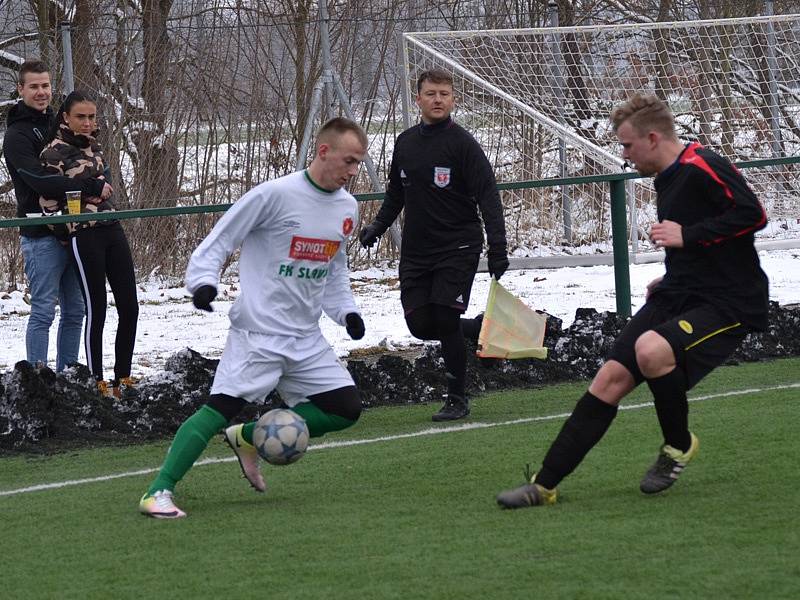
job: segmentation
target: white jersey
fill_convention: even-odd
[[[347,267],[346,242],[357,220],[358,209],[356,199],[343,188],[330,193],[315,185],[305,170],[260,184],[248,192],[231,207],[191,255],[185,279],[186,287],[192,293],[205,284],[217,287],[221,270],[226,260],[237,248],[241,248],[239,264],[241,293],[230,310],[229,317],[233,327],[241,330],[276,335],[303,336],[318,330],[322,309],[335,322],[344,327],[347,313],[359,312],[352,295]]]

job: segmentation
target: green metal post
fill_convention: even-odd
[[[625,181],[621,179],[610,180],[611,208],[611,215],[615,281],[617,313],[624,317],[631,317],[631,301],[629,259],[626,214],[626,204]]]

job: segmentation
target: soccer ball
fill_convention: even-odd
[[[274,465],[285,465],[293,463],[300,459],[306,452],[309,441],[309,431],[304,419],[292,410],[284,409],[272,409],[258,419],[253,434],[253,443],[260,456],[266,461]]]

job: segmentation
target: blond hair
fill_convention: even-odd
[[[639,135],[643,135],[650,131],[654,130],[669,138],[677,138],[673,114],[665,102],[656,96],[651,94],[637,93],[626,102],[616,107],[612,112],[610,118],[615,133],[624,122],[629,122]]]

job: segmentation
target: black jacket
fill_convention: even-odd
[[[479,252],[484,242],[478,207],[484,222],[490,252],[506,255],[506,236],[502,208],[492,168],[477,141],[465,130],[450,120],[430,126],[422,124],[412,127],[399,135],[395,144],[385,198],[376,219],[386,230],[405,207],[401,256],[424,260],[434,255],[467,247]]]
[[[52,109],[42,112],[32,109],[21,101],[10,109],[7,119],[7,128],[3,143],[3,151],[6,163],[14,185],[17,202],[17,217],[25,217],[27,213],[41,213],[39,197],[63,199],[66,191],[79,189],[87,196],[100,196],[105,181],[94,179],[77,180],[64,176],[54,175],[46,171],[40,159],[40,154],[43,149],[54,117]],[[29,237],[41,237],[53,234],[53,230],[43,225],[33,225],[19,228],[21,235]]]
[[[665,276],[653,293],[680,304],[697,298],[714,305],[752,329],[763,330],[767,325],[768,299],[768,280],[762,269],[754,245],[754,233],[766,226],[767,218],[763,207],[738,170],[726,159],[696,143],[687,145],[675,162],[656,177],[654,183],[657,194],[657,213],[659,221],[668,220],[681,224],[684,246],[680,248],[666,248]]]

